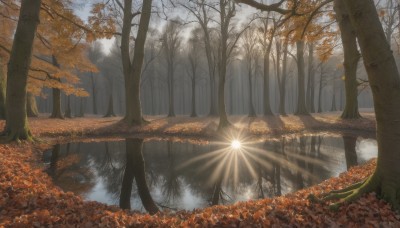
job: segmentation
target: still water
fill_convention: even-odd
[[[205,145],[166,141],[151,141],[129,138],[122,141],[79,143],[72,143],[54,146],[52,150],[46,151],[43,158],[46,165],[46,171],[57,185],[65,191],[71,191],[87,200],[96,201],[112,205],[118,205],[122,208],[144,211],[150,211],[155,208],[181,209],[190,210],[218,204],[230,204],[235,202],[283,195],[321,182],[333,176],[337,176],[352,166],[363,163],[377,155],[376,140],[352,136],[312,135],[314,136],[285,136],[276,140],[248,143],[243,142],[227,143],[209,143]]]

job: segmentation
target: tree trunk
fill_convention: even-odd
[[[28,73],[31,62],[31,58],[33,49],[33,45],[37,27],[39,23],[39,19],[41,0],[22,0],[21,2],[20,15],[14,37],[10,58],[8,65],[7,82],[6,109],[6,123],[4,133],[8,136],[10,140],[31,140],[31,133],[28,126],[26,106],[27,88],[27,83]]]
[[[67,101],[65,113],[65,117],[70,118],[72,118],[72,112],[70,99],[70,95],[67,95]]]
[[[191,113],[191,117],[197,117],[196,108],[196,73],[194,69],[193,73],[192,84],[192,103],[191,108],[192,106],[191,110],[192,109]]]
[[[332,88],[333,86],[332,91],[332,97],[331,110],[330,110],[331,112],[336,111],[337,111],[336,104],[336,82],[335,80],[331,83],[333,83]]]
[[[84,98],[82,97],[80,97],[79,112],[76,116],[77,117],[84,117]]]
[[[231,124],[228,119],[226,111],[225,102],[225,90],[226,70],[226,58],[223,65],[222,63],[222,65],[220,71],[221,72],[219,76],[220,78],[219,84],[218,87],[218,104],[219,120],[219,124],[218,129],[221,130],[227,127],[231,126]]]
[[[61,110],[61,93],[60,89],[56,88],[52,88],[53,105],[52,112],[50,118],[55,118],[64,119],[64,117]],[[52,63],[55,67],[60,68],[60,66],[55,56],[53,54],[52,57]],[[61,79],[59,78],[52,78],[52,80],[55,80],[61,83]]]
[[[320,81],[319,85],[318,100],[318,113],[322,113],[322,96],[323,82],[323,78],[322,65],[321,67]]]
[[[249,84],[249,117],[256,117],[256,114],[253,102],[253,91],[252,74],[252,70],[250,66],[248,78]],[[251,66],[251,63],[250,64]]]
[[[210,111],[209,116],[218,116],[218,108],[216,96],[217,91],[216,80],[215,72],[214,71],[213,76],[210,76]]]
[[[357,68],[360,57],[360,54],[358,50],[357,43],[356,35],[353,27],[350,21],[349,15],[344,5],[343,0],[334,0],[334,8],[336,15],[336,19],[339,25],[343,47],[344,57],[344,63],[343,63],[345,74],[344,82],[345,82],[346,99],[345,106],[344,110],[340,118],[347,119],[356,119],[362,117],[359,113],[358,106],[358,102],[357,98],[358,94],[357,72]]]
[[[4,70],[4,66],[0,66],[0,119],[6,119],[6,83],[7,85],[6,79],[6,75]]]
[[[269,45],[267,50],[264,55],[264,89],[263,91],[264,95],[264,115],[266,116],[273,115],[271,108],[270,101],[270,82],[269,78],[270,64],[269,60],[271,48],[271,45]]]
[[[357,159],[356,146],[357,137],[349,135],[343,135],[343,139],[344,145],[345,155],[347,168],[348,170],[352,167],[358,165]]]
[[[110,91],[109,101],[108,106],[107,112],[104,117],[114,117],[116,116],[114,112],[113,97],[112,91]]]
[[[150,79],[150,86],[151,102],[151,115],[155,115],[155,104],[154,99],[155,101],[154,95],[155,97],[154,92],[154,84],[153,75]],[[153,73],[154,75],[154,71],[153,69]]]
[[[169,98],[169,108],[168,117],[175,117],[174,97],[174,75],[173,71],[174,71],[172,64],[173,63],[169,64],[168,65],[168,80]]]
[[[314,92],[315,86],[314,88],[315,82],[315,74],[313,62],[314,62],[314,43],[309,43],[309,49],[308,68],[308,77],[307,96],[307,103],[306,103],[308,110],[312,113],[316,112],[315,111],[314,102]]]
[[[225,2],[222,0],[220,0],[220,26],[221,30],[220,43],[220,47],[221,51],[219,55],[218,64],[219,69],[218,74],[219,72],[218,93],[218,101],[219,123],[218,130],[223,130],[228,127],[232,125],[229,121],[227,116],[225,102],[225,87],[227,67],[228,60],[229,54],[228,46],[229,30],[229,25],[231,18],[234,14],[231,7],[230,2]],[[227,4],[229,6],[228,13],[226,8]]]
[[[296,42],[297,50],[297,56],[298,76],[298,96],[297,109],[295,113],[295,115],[309,115],[309,113],[307,110],[305,102],[305,81],[304,52],[304,40],[300,40]]]
[[[92,89],[92,93],[93,109],[93,114],[97,115],[98,113],[97,109],[96,96],[96,89],[95,87],[96,85],[93,73],[91,73],[91,79]]]
[[[35,96],[34,97],[31,93],[27,93],[27,113],[28,117],[38,117],[38,113],[39,114],[36,101]]]
[[[286,40],[285,39],[283,56],[282,71],[282,78],[280,81],[279,90],[280,94],[279,113],[281,115],[286,115],[285,109],[286,101],[286,85],[287,69],[287,65],[288,47],[288,41]]]
[[[215,88],[216,90],[215,83],[216,78],[215,75],[215,59],[213,59],[211,43],[209,31],[209,29],[205,21],[202,23],[200,23],[204,33],[204,37],[205,49],[207,60],[209,77],[210,85],[210,109],[209,116],[216,116],[218,115],[217,110],[217,108],[215,96]],[[204,16],[205,16],[205,20],[209,20],[206,17],[206,12],[203,5],[202,4],[202,8]]]
[[[126,112],[124,120],[129,126],[136,125],[141,125],[144,123],[142,113],[140,98],[140,83],[143,63],[144,55],[144,47],[147,35],[151,14],[152,0],[143,1],[142,11],[139,23],[137,36],[136,37],[132,63],[131,60],[129,52],[130,48],[130,36],[132,20],[131,14],[132,4],[132,0],[126,0],[124,3],[124,14],[121,41],[121,52],[125,82]]]
[[[332,112],[337,111],[336,102],[336,95],[337,94],[333,93],[332,98],[331,110],[330,111]]]

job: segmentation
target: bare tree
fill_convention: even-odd
[[[180,5],[187,9],[196,19],[203,31],[204,35],[204,43],[208,66],[208,70],[210,85],[210,113],[209,111],[210,116],[215,116],[218,114],[216,94],[216,79],[217,71],[216,73],[217,61],[216,56],[214,51],[217,49],[213,44],[211,35],[212,33],[212,29],[210,26],[212,19],[210,15],[211,13],[211,9],[215,6],[207,4],[207,0],[195,0],[191,1],[186,1]]]
[[[256,77],[255,73],[258,63],[259,50],[258,41],[256,36],[254,36],[255,32],[256,32],[254,27],[248,29],[243,33],[242,38],[242,47],[244,55],[244,57],[247,69],[247,73],[249,85],[249,102],[248,100],[249,108],[249,117],[256,117],[256,114],[253,102],[253,82],[255,77]],[[268,56],[268,60],[269,62],[269,58]]]
[[[314,59],[314,42],[309,42],[308,45],[308,78],[307,82],[306,101],[306,105],[310,112],[313,113],[315,112],[314,98],[315,88],[315,78]]]
[[[240,32],[235,31],[232,25],[232,20],[236,13],[235,1],[231,0],[219,0],[219,8],[217,11],[219,14],[219,26],[220,24],[219,33],[219,43],[218,68],[219,79],[218,90],[218,100],[219,120],[219,124],[218,129],[222,130],[227,127],[231,126],[226,112],[225,101],[225,87],[227,68],[229,62],[232,55],[233,51],[240,36],[244,30]]]
[[[259,41],[262,46],[264,57],[264,65],[263,69],[264,77],[264,84],[263,93],[264,103],[263,105],[264,115],[273,115],[271,108],[270,101],[270,71],[270,57],[273,40],[277,27],[277,22],[269,17],[271,13],[268,13],[266,18],[259,18],[261,25],[258,30],[259,30],[258,37],[259,35]]]
[[[200,41],[199,30],[198,28],[194,28],[191,33],[191,37],[189,40],[189,47],[188,58],[189,62],[188,75],[191,81],[192,95],[191,113],[191,117],[197,117],[196,106],[196,83],[200,80],[199,67],[201,57],[200,53],[201,55],[200,48],[201,50]]]
[[[144,0],[140,10],[132,12],[133,8],[132,0],[125,0],[123,6],[119,1],[115,0],[121,9],[123,14],[121,36],[121,55],[125,85],[125,103],[126,111],[124,121],[129,125],[141,125],[144,123],[140,99],[140,85],[144,54],[144,48],[150,21],[152,6],[152,0]],[[132,29],[133,19],[140,14],[137,32],[135,39],[132,39],[131,34]],[[131,56],[130,47],[133,41],[134,45],[133,56]]]
[[[168,117],[175,117],[174,104],[174,80],[175,68],[177,64],[177,55],[182,42],[182,39],[180,35],[182,25],[178,21],[172,20],[167,22],[167,24],[162,35],[163,49],[165,59],[167,63],[167,75],[169,99],[169,108]]]

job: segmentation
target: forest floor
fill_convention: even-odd
[[[121,210],[114,206],[109,206],[95,202],[88,202],[70,192],[64,192],[53,184],[50,177],[44,172],[40,159],[43,151],[57,141],[70,139],[124,135],[164,135],[180,137],[184,136],[193,137],[201,136],[205,138],[213,137],[217,124],[217,118],[202,118],[194,119],[186,117],[166,118],[154,117],[150,123],[141,128],[126,128],[119,122],[120,118],[80,118],[68,120],[52,120],[45,118],[28,119],[34,136],[45,139],[36,143],[20,143],[0,144],[0,227],[57,227],[72,226],[91,227],[95,226],[106,227],[119,227],[124,226],[147,227],[255,227],[273,226],[278,227],[336,227],[340,226],[353,227],[400,227],[400,215],[391,210],[390,206],[372,194],[365,195],[355,202],[342,206],[338,212],[329,211],[328,203],[311,203],[306,197],[311,193],[318,195],[335,189],[339,189],[364,179],[372,173],[376,165],[376,159],[361,166],[355,167],[335,178],[329,179],[315,186],[284,196],[256,201],[242,202],[227,206],[217,206],[191,211],[164,211],[153,216],[145,214]],[[373,113],[363,113],[364,118],[356,121],[346,121],[338,119],[338,113],[312,115],[312,117],[300,117],[290,116],[284,117],[254,118],[234,117],[230,118],[238,130],[256,134],[278,134],[308,131],[340,131],[353,130],[371,132],[375,132],[375,123]],[[0,128],[5,124],[1,121]]]
[[[69,139],[73,138],[127,135],[141,137],[151,136],[154,137],[187,137],[207,139],[215,138],[219,120],[217,117],[207,117],[191,118],[187,116],[179,116],[171,118],[167,118],[164,116],[154,116],[144,117],[150,122],[142,127],[128,127],[121,121],[122,117],[103,118],[90,116],[85,118],[77,118],[61,120],[59,119],[50,119],[44,116],[37,118],[29,118],[29,125],[33,135],[40,138],[61,139],[65,138]],[[229,117],[230,122],[234,125],[234,129],[244,134],[259,136],[267,136],[294,133],[300,133],[318,131],[362,131],[368,133],[375,133],[375,118],[374,113],[370,112],[362,113],[363,118],[356,120],[344,120],[339,118],[340,112],[330,112],[332,113],[314,114],[311,116],[295,116],[293,115],[281,116],[257,117],[253,118],[245,116],[233,116]],[[4,128],[4,121],[0,121],[0,129]]]

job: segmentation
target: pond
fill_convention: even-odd
[[[120,141],[94,142],[85,143],[81,142],[58,145],[44,153],[45,170],[51,177],[56,185],[66,191],[71,191],[87,200],[96,201],[111,205],[117,205],[122,208],[143,211],[151,211],[155,207],[162,208],[191,210],[218,204],[230,204],[235,202],[283,195],[321,182],[331,177],[337,176],[352,166],[359,164],[377,156],[376,140],[349,135],[343,136],[321,135],[283,136],[279,139],[267,141],[245,142],[236,141],[225,143],[212,142],[202,145],[180,142],[149,140],[130,138]]]

